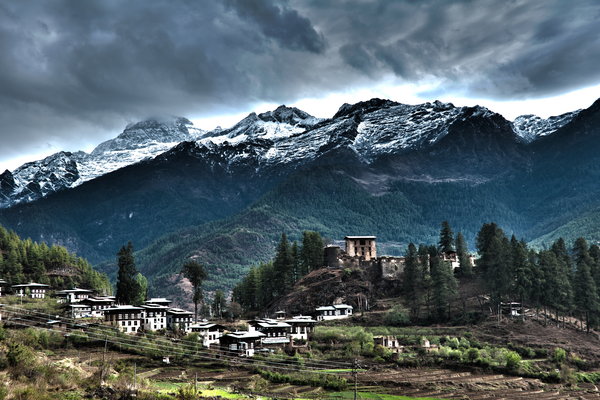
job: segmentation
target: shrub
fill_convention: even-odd
[[[463,338],[460,339],[459,343],[459,347],[461,347],[467,349],[471,347],[469,340],[463,337]]]
[[[376,362],[382,363],[385,362],[385,359],[379,356],[375,356],[377,357],[374,357],[373,361]]]
[[[536,349],[535,352],[535,357],[538,358],[546,358],[548,355],[548,350],[544,348],[540,349]]]
[[[448,341],[448,346],[453,349],[458,349],[458,348],[460,344],[459,340],[457,338],[453,338]]]
[[[518,353],[514,351],[511,351],[506,354],[506,367],[510,370],[516,370],[520,367],[521,358]]]
[[[6,355],[7,361],[10,367],[16,367],[20,366],[24,367],[29,367],[34,364],[35,358],[32,350],[27,346],[20,344],[9,344],[9,350]]]
[[[450,359],[460,361],[462,357],[462,352],[459,350],[451,350],[449,353],[449,357]]]
[[[566,353],[564,349],[559,348],[555,348],[553,356],[553,361],[559,364],[563,362],[566,358]]]
[[[386,325],[395,326],[406,326],[410,325],[410,319],[407,311],[400,306],[395,306],[385,314],[383,320]]]
[[[470,348],[466,353],[466,358],[469,362],[473,363],[478,359],[481,357],[480,352],[477,348]]]

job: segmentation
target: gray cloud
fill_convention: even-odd
[[[79,0],[30,1],[8,0],[0,4],[0,162],[48,145],[72,150],[113,137],[126,123],[150,116],[181,115],[193,118],[249,111],[262,102],[291,104],[305,97],[324,97],[331,93],[373,86],[392,77],[398,83],[439,82],[426,96],[457,95],[500,100],[536,98],[559,94],[600,83],[600,30],[600,7],[595,0],[534,2],[523,0],[424,1],[352,0],[325,2],[321,0],[159,0],[153,1]]]

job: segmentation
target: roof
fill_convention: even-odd
[[[316,311],[334,311],[335,309],[335,307],[331,306],[321,306],[316,309]]]
[[[352,306],[345,304],[341,304],[339,305],[334,305],[332,306],[336,308],[337,309],[353,309],[353,306]]]
[[[26,284],[12,285],[13,288],[24,287],[49,287],[49,285],[31,282],[31,283]]]
[[[200,322],[202,323],[198,323],[190,325],[189,328],[192,329],[196,328],[197,329],[208,329],[213,328],[225,330],[225,326],[219,324],[204,322]]]
[[[165,298],[152,298],[144,302],[146,303],[144,304],[161,303],[172,303],[172,300],[169,300]]]
[[[68,307],[73,308],[90,308],[90,306],[89,305],[79,304],[69,304]]]
[[[156,304],[145,304],[143,305],[138,306],[140,307],[149,310],[168,310],[168,306]]]
[[[259,338],[267,335],[264,334],[264,333],[256,331],[251,332],[249,331],[238,331],[236,332],[230,332],[224,335],[230,337],[240,339],[252,339]]]
[[[108,297],[90,297],[86,299],[83,301],[88,302],[100,302],[107,303],[114,302],[115,300],[114,298]]]
[[[256,319],[258,320],[254,320],[247,322],[252,325],[256,325],[265,328],[285,328],[290,327],[290,325],[280,320],[264,319]]]
[[[318,321],[313,320],[312,317],[308,316],[297,316],[290,319],[285,320],[286,323],[312,323],[310,322],[315,323]]]
[[[348,239],[352,240],[363,239],[376,239],[376,236],[347,236],[344,238],[345,240]]]
[[[118,305],[113,307],[105,309],[104,311],[106,312],[111,311],[128,311],[135,310],[133,311],[139,310],[143,310],[143,308],[130,305]]]
[[[63,290],[56,292],[56,294],[60,294],[77,293],[93,293],[93,290],[83,289],[77,288],[73,288],[75,289],[69,289]]]
[[[194,313],[190,311],[185,310],[176,308],[171,308],[167,310],[167,313],[185,315],[193,315]]]

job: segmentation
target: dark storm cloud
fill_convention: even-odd
[[[432,1],[347,0],[331,2],[319,0],[129,0],[70,0],[34,1],[7,0],[0,4],[0,161],[50,145],[75,150],[81,147],[74,139],[84,135],[88,143],[97,143],[115,135],[126,123],[150,116],[177,115],[198,118],[227,113],[249,112],[260,102],[292,103],[306,97],[317,98],[336,92],[373,87],[383,82],[429,84],[431,99],[443,93],[498,100],[547,97],[600,83],[600,7],[596,1],[526,0]]]

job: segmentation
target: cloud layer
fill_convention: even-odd
[[[122,129],[125,122],[161,115],[180,115],[196,118],[245,111],[263,102],[280,104],[378,85],[384,81],[399,85],[407,83],[426,86],[428,98],[451,94],[464,97],[504,100],[542,98],[600,84],[600,5],[595,1],[425,1],[351,0],[328,2],[317,0],[292,1],[250,0],[163,0],[151,1],[74,0],[34,1],[7,0],[0,5],[0,163],[25,152],[33,153],[48,146],[57,147],[97,143]]]

